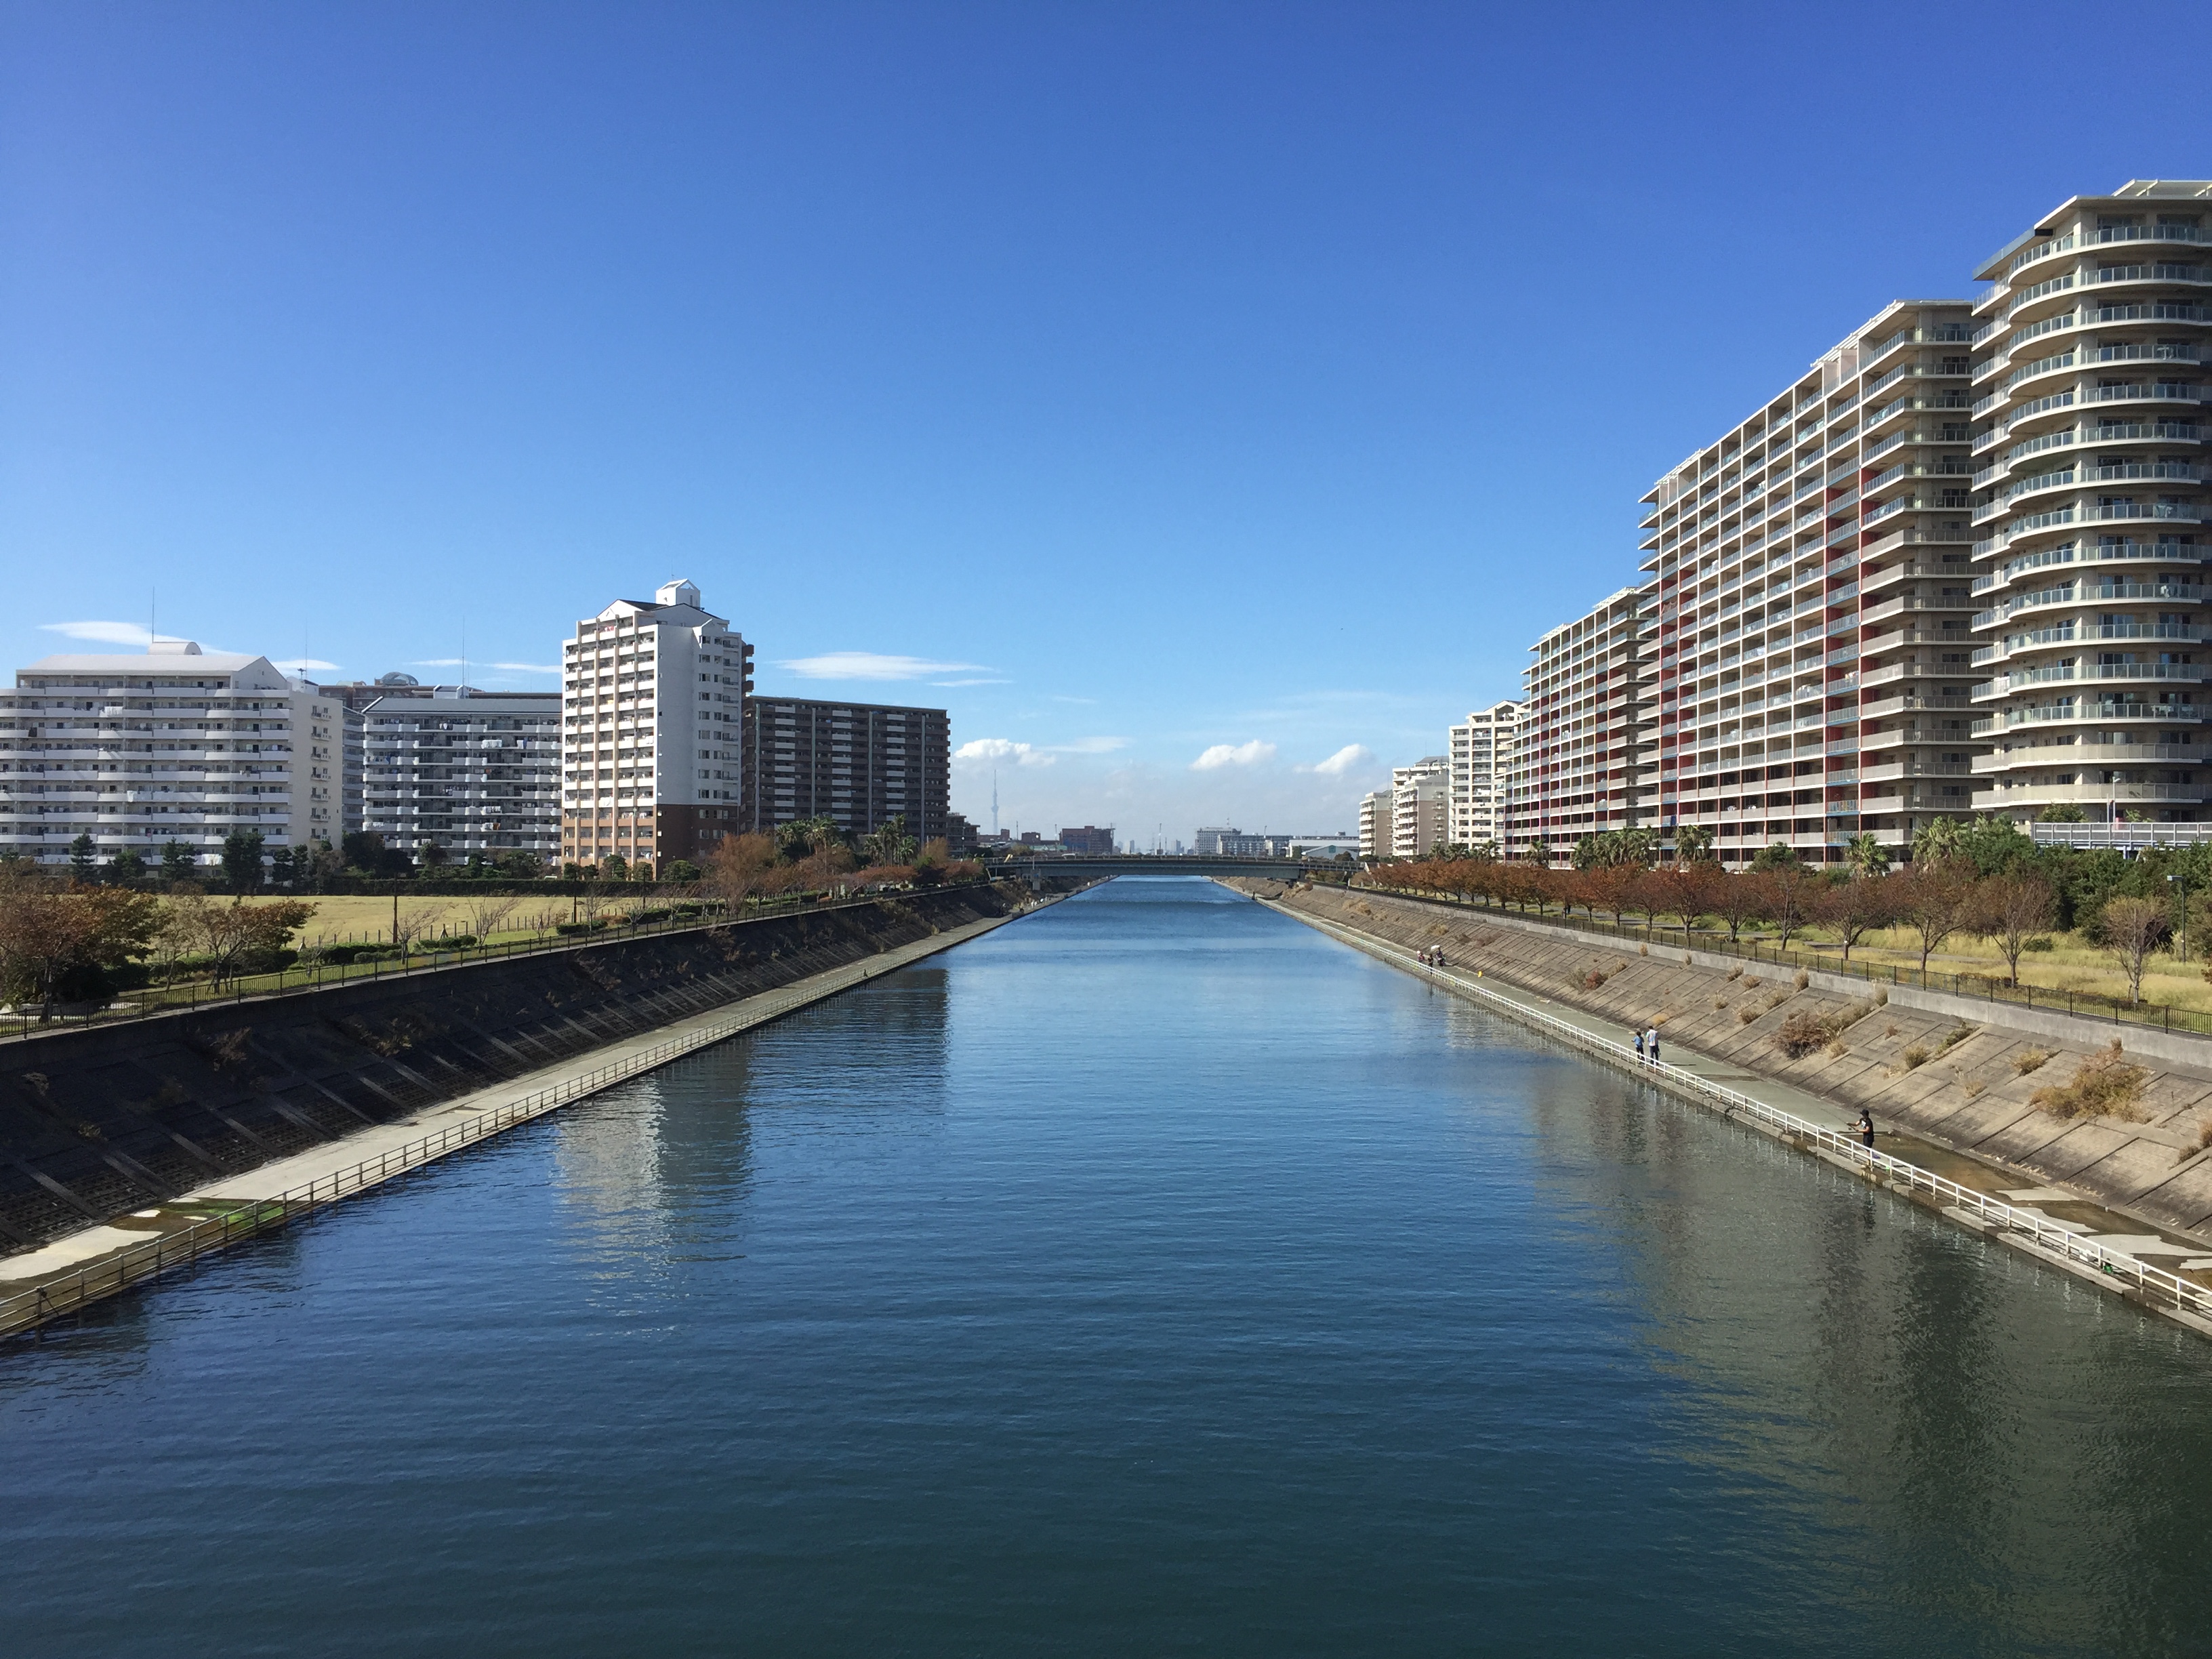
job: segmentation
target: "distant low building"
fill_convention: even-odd
[[[948,811],[945,817],[945,837],[950,852],[956,857],[966,857],[975,852],[980,842],[976,827],[961,813]]]
[[[1370,859],[1389,856],[1392,851],[1395,800],[1393,791],[1387,789],[1370,793],[1363,798],[1358,807],[1358,853],[1363,858]]]
[[[1062,827],[1058,833],[1059,841],[1068,852],[1091,854],[1111,854],[1115,850],[1114,830],[1111,826],[1102,828],[1086,825],[1079,827]]]
[[[1235,827],[1212,826],[1198,828],[1194,832],[1194,852],[1199,856],[1222,855],[1224,837],[1240,837],[1243,832]]]

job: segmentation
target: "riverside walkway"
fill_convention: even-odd
[[[283,1158],[213,1181],[172,1201],[68,1235],[34,1250],[0,1260],[0,1336],[23,1332],[374,1187],[605,1089],[959,945],[1057,900],[1047,899],[1012,915],[985,918],[606,1046]]]

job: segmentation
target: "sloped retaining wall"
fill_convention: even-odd
[[[358,982],[275,1000],[54,1036],[9,1046],[0,1079],[0,1253],[15,1251],[265,1162],[646,1030],[985,917],[1010,915],[1029,901],[1020,884],[995,883],[483,963],[418,978]]]
[[[2199,1143],[2212,1119],[2212,1052],[2192,1062],[2160,1052],[2203,1041],[2038,1017],[2034,1027],[2071,1026],[2060,1033],[2027,1027],[2010,1006],[1922,993],[1914,999],[1958,1006],[1912,1006],[1900,988],[1881,1003],[1874,988],[1838,975],[1808,975],[1802,989],[1789,971],[1673,947],[1595,938],[1518,918],[1437,906],[1364,891],[1298,888],[1257,896],[1413,950],[1442,945],[1451,961],[1631,1027],[1660,1024],[1668,1042],[1822,1096],[1855,1111],[1863,1105],[1918,1137],[2021,1173],[2023,1185],[2062,1184],[2115,1210],[2212,1240],[2212,1156]],[[2136,1102],[2145,1121],[2056,1116],[2029,1103],[2036,1089],[2071,1080],[2081,1060],[2106,1049],[2115,1036],[2149,1073]],[[1784,1020],[1808,1012],[1837,1024],[1835,1040],[1793,1060],[1776,1042]],[[2035,1052],[2049,1056],[2027,1072],[2019,1069]],[[1929,1057],[1909,1064],[1907,1052],[1917,1048]]]

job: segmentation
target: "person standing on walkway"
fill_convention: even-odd
[[[1660,1035],[1655,1022],[1646,1031],[1646,1041],[1649,1059],[1655,1066],[1660,1062]]]
[[[1643,1029],[1638,1027],[1634,1035],[1635,1054],[1640,1064],[1645,1059],[1645,1036]]]
[[[1863,1107],[1859,1117],[1858,1127],[1861,1139],[1865,1148],[1870,1152],[1875,1148],[1875,1129],[1869,1109]]]

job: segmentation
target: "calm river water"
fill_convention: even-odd
[[[0,1588],[9,1655],[1200,1654],[1988,1655],[2202,1653],[2212,1640],[2212,1348],[1763,1141],[1577,1060],[1206,882],[1122,880],[476,1151],[33,1345],[0,1349]]]

